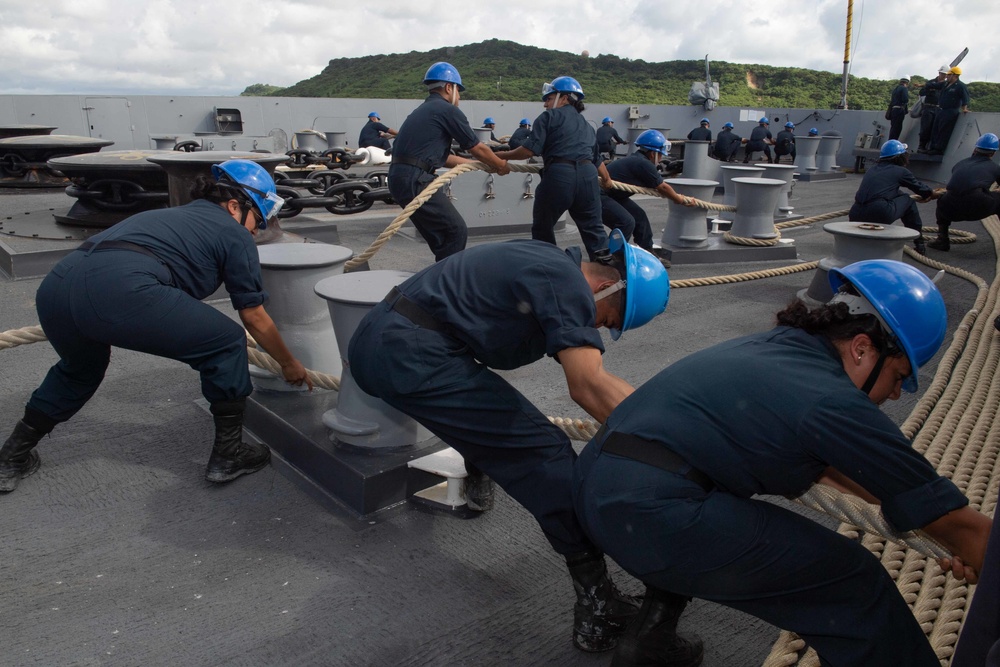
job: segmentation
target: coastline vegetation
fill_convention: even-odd
[[[430,63],[445,60],[459,68],[466,88],[463,99],[527,101],[539,99],[541,83],[563,74],[579,79],[591,103],[686,105],[691,84],[705,81],[704,60],[680,60],[654,63],[601,54],[595,57],[522,45],[511,41],[492,39],[478,43],[429,51],[333,59],[321,73],[285,88],[259,83],[248,86],[241,95],[265,96],[406,99],[422,99],[426,93],[420,82]],[[840,103],[842,74],[801,68],[709,61],[712,80],[721,84],[719,105],[735,107],[829,109]],[[848,87],[848,108],[874,110],[884,109],[897,82],[850,76]],[[1000,83],[968,82],[973,111],[1000,112]],[[927,80],[920,72],[911,74],[911,104],[917,100],[914,86]]]

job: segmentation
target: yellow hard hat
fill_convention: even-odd
[[[957,75],[961,75],[962,71],[960,67],[955,66],[950,68],[949,73],[952,74]]]

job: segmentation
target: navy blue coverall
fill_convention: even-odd
[[[90,399],[101,383],[110,360],[112,345],[181,361],[200,372],[202,394],[211,403],[246,397],[252,392],[244,327],[202,301],[224,284],[235,310],[262,305],[268,297],[262,285],[258,253],[251,234],[220,206],[205,200],[196,200],[183,206],[139,213],[88,239],[98,245],[90,250],[71,252],[50,271],[37,290],[36,305],[42,328],[60,358],[30,398],[27,406],[59,422],[68,420]],[[149,250],[156,258],[131,250],[101,247],[103,241],[129,242]]]
[[[1000,213],[1000,192],[991,192],[990,187],[995,183],[1000,184],[1000,166],[989,156],[976,154],[957,163],[952,170],[952,175],[947,184],[947,192],[937,201],[936,220],[938,225],[946,227],[955,221],[980,220],[991,215]]]
[[[744,163],[748,163],[754,151],[763,151],[769,163],[772,159],[769,145],[764,139],[771,140],[772,135],[769,129],[766,125],[759,125],[752,130],[745,148],[745,156]]]
[[[995,512],[983,566],[971,605],[967,613],[950,667],[1000,667],[1000,529],[997,518],[1000,514]]]
[[[389,131],[389,127],[378,121],[369,120],[363,127],[359,134],[358,147],[365,147],[373,146],[388,151],[391,147],[389,140],[381,136],[381,133]]]
[[[890,225],[897,219],[901,219],[905,227],[921,231],[922,223],[916,202],[907,194],[898,191],[900,186],[908,188],[922,197],[929,197],[933,192],[931,188],[919,180],[905,167],[887,162],[880,161],[866,171],[849,213],[849,220]]]
[[[889,112],[890,130],[888,137],[889,140],[897,139],[900,135],[903,122],[908,110],[909,93],[907,85],[900,83],[894,89],[891,95]]]
[[[632,193],[619,190],[601,190],[602,217],[604,225],[611,229],[620,229],[626,240],[634,236],[636,245],[652,252],[653,242],[651,226],[647,215],[642,208],[631,200]],[[663,181],[662,175],[644,154],[637,152],[625,158],[612,162],[606,167],[613,180],[623,183],[653,189],[657,188]]]
[[[784,129],[777,134],[775,142],[775,160],[780,162],[780,157],[784,155],[790,155],[792,162],[794,162],[796,155],[795,135],[790,129]]]
[[[879,667],[937,667],[939,663],[922,630],[881,563],[860,544],[801,515],[755,496],[763,494],[800,495],[829,467],[834,467],[880,499],[883,516],[899,531],[919,528],[969,503],[951,481],[939,476],[892,422],[848,377],[837,349],[823,337],[780,326],[774,330],[729,341],[684,358],[653,377],[619,405],[606,422],[609,432],[633,434],[671,451],[715,483],[710,491],[679,473],[602,451],[607,435],[593,439],[581,453],[574,471],[574,506],[590,538],[626,570],[653,588],[724,604],[801,635],[820,655],[824,665]]]
[[[934,122],[939,110],[939,100],[940,92],[946,84],[946,80],[938,81],[931,80],[926,83],[921,90],[920,96],[923,98],[921,107],[919,141],[919,149],[925,149],[930,146]]]
[[[591,347],[605,351],[596,323],[595,298],[580,268],[581,253],[576,247],[565,250],[538,241],[522,239],[473,247],[426,268],[398,286],[398,291],[440,325],[430,328],[419,326],[383,300],[362,321],[349,344],[348,364],[360,388],[417,420],[491,478],[533,515],[556,551],[564,555],[583,552],[592,548],[573,512],[570,485],[575,454],[568,436],[492,369],[515,369],[568,348]]]
[[[532,238],[554,244],[556,243],[554,228],[560,217],[568,211],[579,229],[582,241],[591,260],[608,247],[608,237],[601,220],[601,200],[597,164],[601,162],[595,132],[583,116],[571,104],[543,112],[535,121],[529,137],[522,146],[543,159],[544,165],[541,181],[536,191],[533,206]]]
[[[526,127],[521,126],[513,132],[508,141],[510,149],[514,149],[521,146],[530,135],[530,130]]]
[[[968,106],[970,102],[969,94],[965,83],[957,80],[953,83],[944,87],[939,96],[939,103],[940,107],[934,121],[930,151],[943,154],[946,149],[962,107]]]
[[[687,138],[688,140],[697,141],[712,141],[712,131],[707,127],[700,126],[693,129],[688,133]]]
[[[733,161],[740,146],[742,141],[741,137],[728,128],[724,128],[717,136],[713,149],[713,154],[718,160],[728,162]]]
[[[435,171],[444,166],[451,151],[452,141],[456,141],[460,150],[467,151],[480,143],[463,112],[436,93],[432,93],[404,121],[396,136],[388,176],[388,186],[394,200],[404,209],[436,176]],[[426,203],[412,213],[410,220],[428,244],[437,261],[466,248],[468,229],[463,218],[442,189],[434,193]]]
[[[599,151],[603,153],[607,153],[613,158],[616,150],[616,146],[627,143],[618,133],[616,129],[610,124],[602,124],[596,131],[596,135]]]

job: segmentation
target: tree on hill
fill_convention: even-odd
[[[522,45],[511,41],[492,39],[477,43],[418,52],[334,59],[317,75],[284,89],[258,84],[248,87],[244,94],[316,97],[404,99],[422,99],[427,93],[421,82],[429,65],[440,60],[452,63],[461,73],[466,90],[462,98],[471,100],[528,101],[539,100],[542,83],[565,74],[580,80],[589,103],[686,105],[691,83],[704,80],[704,62],[700,60],[681,60],[653,63],[600,53],[595,57]],[[808,69],[712,61],[712,80],[720,82],[721,105],[763,108],[835,108],[840,102],[842,74]],[[848,86],[848,104],[851,109],[879,110],[885,107],[895,82],[850,76]],[[974,111],[1000,111],[1000,84],[978,82],[969,84]]]
[[[274,86],[269,84],[257,83],[246,87],[240,96],[273,96],[281,93],[284,89],[278,86]]]

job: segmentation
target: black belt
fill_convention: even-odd
[[[400,164],[417,167],[425,172],[433,174],[435,172],[435,168],[428,162],[421,160],[393,154],[391,157],[392,159],[392,164]]]
[[[114,240],[105,240],[95,243],[90,241],[86,241],[76,248],[76,250],[85,251],[92,249],[99,250],[106,250],[111,249],[131,251],[146,255],[162,263],[162,260],[146,247],[131,242]]]
[[[661,442],[650,440],[631,434],[612,431],[603,442],[602,447],[603,451],[635,460],[671,472],[696,483],[706,492],[710,492],[716,488],[715,483],[706,474],[690,465],[680,456],[669,449]],[[606,426],[602,426],[594,438],[601,438],[607,431]]]
[[[546,166],[553,164],[561,164],[580,165],[590,163],[593,161],[589,159],[581,159],[577,160],[562,158],[549,158],[544,161]]]
[[[419,305],[402,294],[397,288],[393,287],[387,295],[384,300],[391,308],[422,328],[434,331],[446,333],[450,331],[450,327],[436,319]]]

